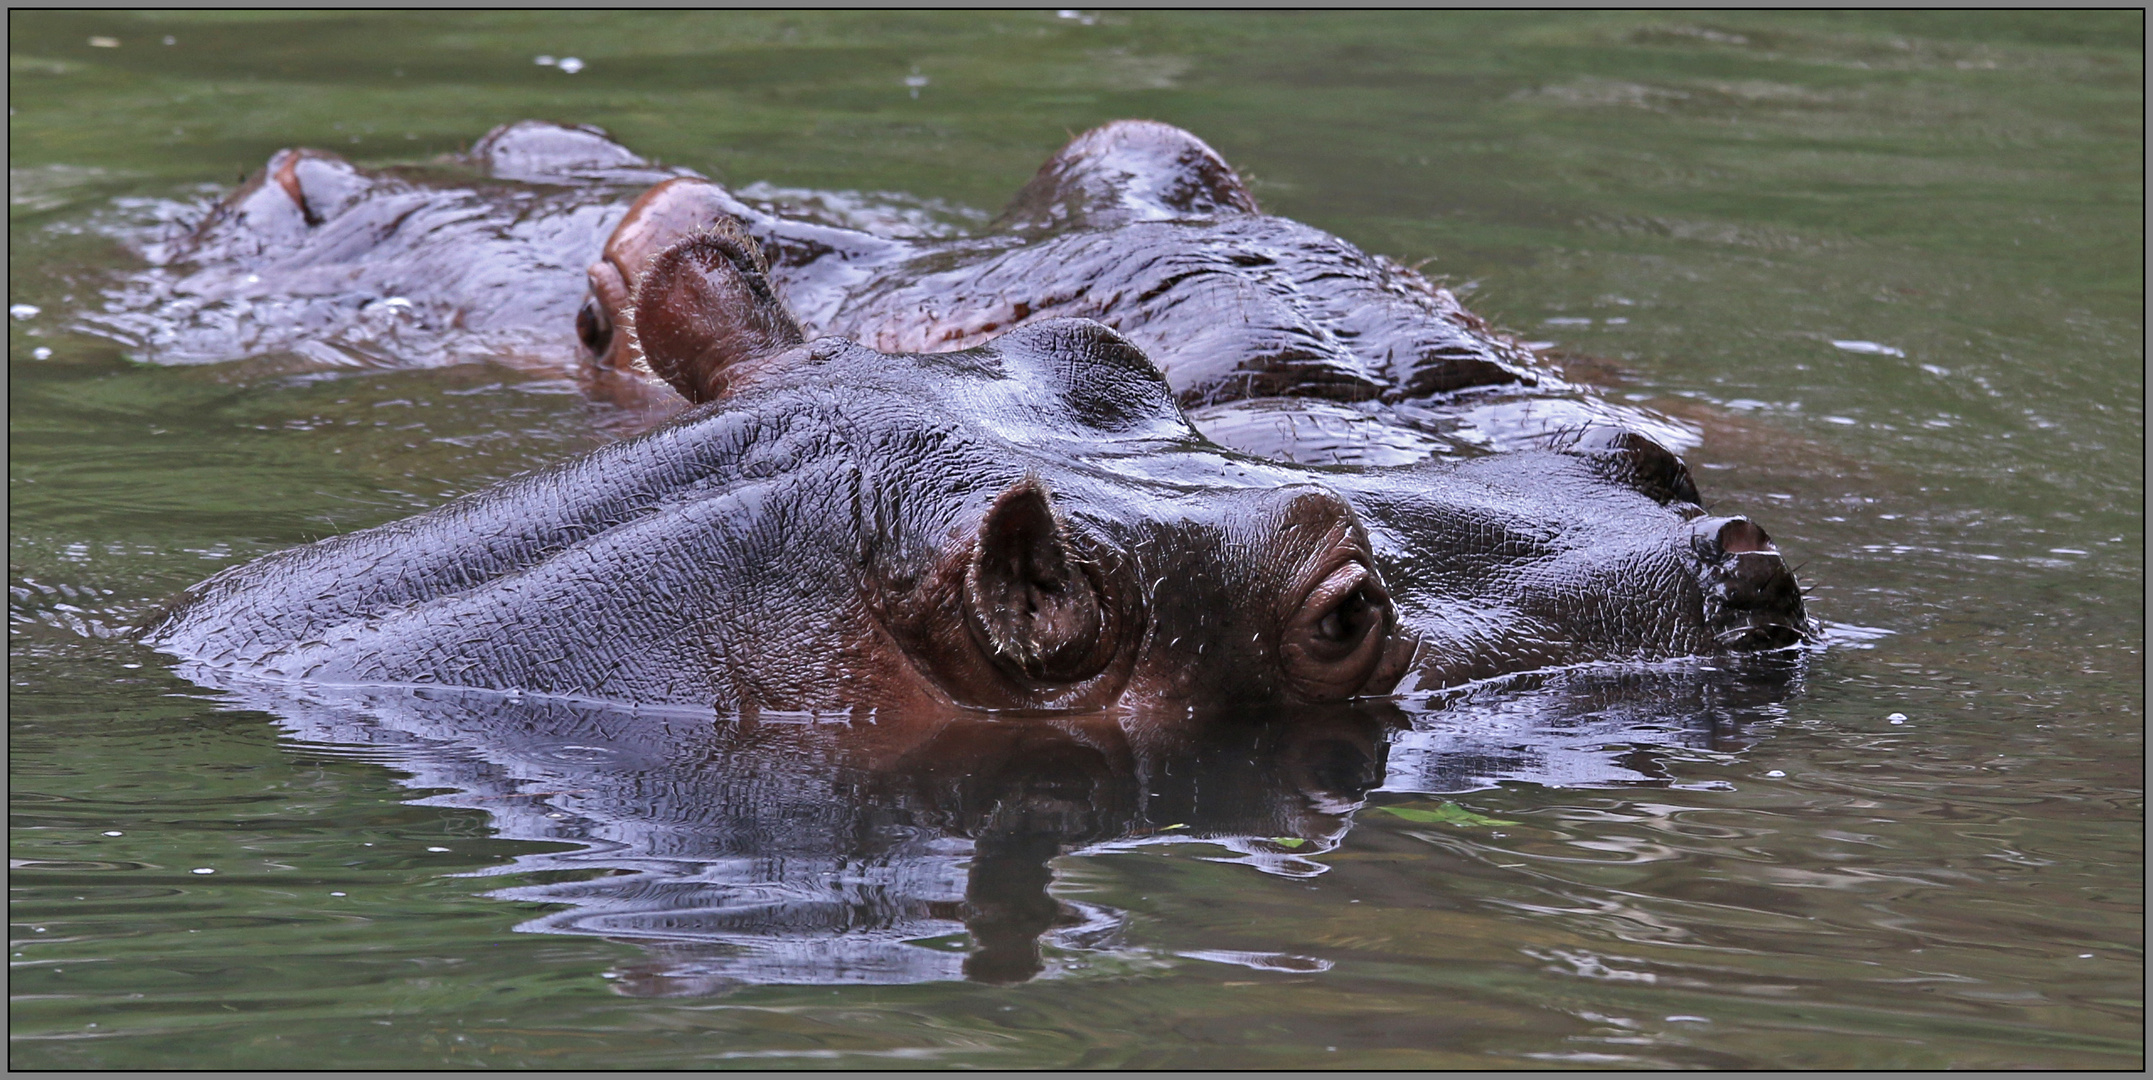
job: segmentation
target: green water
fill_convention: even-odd
[[[1118,15],[1013,14],[11,15],[9,301],[42,309],[9,323],[11,1038],[17,1068],[904,1066],[2138,1068],[2143,1061],[2144,226],[2142,18],[2139,13]],[[622,937],[517,931],[561,906],[517,897],[572,876],[485,811],[459,806],[383,751],[300,738],[266,713],[229,709],[108,629],[216,568],[323,535],[379,523],[612,439],[606,413],[558,380],[488,364],[321,379],[268,377],[244,366],[148,367],[65,320],[135,262],[111,225],[227,187],[282,145],[319,145],[371,165],[428,158],[524,116],[598,124],[643,154],[736,184],[892,193],[991,213],[1070,132],[1131,115],[1192,129],[1243,170],[1264,206],[1447,277],[1480,314],[1554,348],[1569,374],[1697,429],[1691,460],[1707,499],[1763,522],[1813,588],[1811,611],[1850,630],[1809,661],[1794,692],[1740,709],[1741,736],[1691,745],[1586,747],[1582,758],[1651,758],[1662,784],[1526,768],[1459,794],[1378,793],[1313,877],[1262,873],[1200,843],[1075,852],[1056,860],[1055,896],[1120,913],[1119,942],[1087,967],[1009,987],[970,982],[744,985],[660,997],[665,949]],[[1456,726],[1503,714],[1500,689],[1430,714]],[[1506,826],[1377,812],[1450,801]]]

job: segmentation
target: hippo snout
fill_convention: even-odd
[[[1804,609],[1801,592],[1793,574],[1766,531],[1744,517],[1703,517],[1691,522],[1692,546],[1700,562],[1700,579],[1705,595],[1705,619],[1708,631],[1721,647],[1741,651],[1759,651],[1792,646],[1810,638],[1815,630]]]

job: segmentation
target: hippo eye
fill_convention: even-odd
[[[604,357],[611,343],[613,335],[612,323],[596,296],[587,296],[576,317],[576,330],[581,341],[594,357]]]
[[[1380,583],[1365,565],[1357,561],[1343,564],[1324,577],[1304,598],[1297,613],[1288,621],[1279,651],[1287,675],[1309,696],[1321,700],[1337,700],[1353,696],[1361,690],[1382,657],[1392,620],[1390,599]]]
[[[1376,604],[1365,589],[1356,589],[1319,619],[1316,630],[1319,641],[1348,650],[1368,633],[1380,618]]]

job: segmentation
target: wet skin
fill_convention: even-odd
[[[1791,575],[1754,524],[1701,516],[1686,472],[1671,454],[1625,433],[1604,433],[1567,452],[1525,452],[1396,468],[1318,469],[1252,458],[1209,443],[1188,423],[1160,370],[1122,336],[1085,319],[1035,323],[966,351],[889,355],[830,337],[807,343],[771,291],[751,239],[721,228],[677,243],[648,264],[635,313],[655,370],[696,369],[713,397],[663,429],[406,520],[271,556],[200,584],[151,638],[179,656],[282,678],[333,683],[428,683],[739,711],[943,708],[1060,712],[1134,703],[1329,702],[1578,661],[1641,659],[1792,644],[1808,627]]]
[[[602,366],[629,366],[642,356],[628,312],[641,269],[655,253],[700,229],[732,221],[754,238],[769,260],[773,289],[812,332],[844,337],[887,352],[943,351],[977,345],[1008,329],[1056,317],[1089,317],[1121,332],[1159,365],[1185,408],[1267,397],[1402,401],[1468,388],[1536,382],[1532,355],[1463,309],[1452,295],[1411,270],[1297,221],[1263,215],[1233,169],[1195,135],[1155,121],[1119,121],[1079,135],[1048,161],[982,237],[936,242],[899,241],[796,221],[755,209],[710,181],[678,177],[640,196],[589,270],[590,296],[578,318],[579,334]],[[704,387],[672,377],[689,400],[705,400]]]
[[[1150,267],[1159,251],[1189,262],[1279,244],[1332,269],[1352,262],[1310,229],[1252,214],[1209,149],[1171,159],[1212,201],[1183,207],[1227,222],[1131,220],[1162,171],[1087,169],[1105,148],[1058,156],[1004,219],[1010,243],[944,247],[955,267],[923,273],[915,244],[836,310],[888,352],[826,335],[787,305],[847,260],[795,247],[800,223],[727,211],[700,180],[662,183],[626,214],[593,270],[581,332],[616,372],[649,371],[698,405],[659,430],[404,521],[274,555],[199,584],[148,635],[202,682],[270,694],[287,715],[314,700],[508,763],[533,738],[640,752],[580,771],[577,826],[668,854],[722,835],[757,860],[886,868],[897,876],[841,910],[788,906],[783,941],[730,931],[729,893],[669,870],[548,891],[570,928],[633,937],[642,923],[665,928],[651,961],[623,972],[622,993],[705,993],[735,978],[778,979],[825,948],[840,967],[862,931],[955,919],[971,934],[966,977],[1006,984],[1041,972],[1043,935],[1091,932],[1103,916],[1053,899],[1049,861],[1062,850],[1159,833],[1331,843],[1383,772],[1385,707],[1352,700],[1570,663],[1779,648],[1809,632],[1798,589],[1761,529],[1743,520],[1706,518],[1680,459],[1638,433],[1606,427],[1571,433],[1559,448],[1400,465],[1298,466],[1299,429],[1257,426],[1251,454],[1220,446],[1190,422],[1189,404],[1219,427],[1351,402],[1442,398],[1456,373],[1514,385],[1535,378],[1441,292],[1416,285],[1379,303],[1406,338],[1480,341],[1495,359],[1463,364],[1455,351],[1273,350],[1284,318],[1223,319],[1215,268],[1166,281],[1158,307],[1116,300],[1096,309],[1130,330],[1028,312],[1013,331],[922,297],[1002,294],[1088,256],[1092,281]],[[971,842],[961,903],[921,896],[927,834]],[[874,723],[822,728],[762,722],[799,711],[872,716]],[[1308,274],[1307,281],[1410,283],[1409,273],[1357,254],[1370,276]],[[886,851],[858,839],[894,823],[908,840]],[[1175,352],[1174,329],[1202,323],[1211,337]],[[776,789],[807,793],[798,807],[765,805]],[[1130,337],[1146,335],[1170,360],[1157,364]],[[833,841],[804,823],[837,813]],[[1309,338],[1366,345],[1381,332]]]
[[[592,130],[519,124],[480,139],[469,155],[420,166],[365,171],[332,153],[306,149],[280,151],[238,189],[191,222],[142,246],[151,269],[128,276],[106,293],[104,309],[80,314],[82,328],[117,339],[144,361],[185,364],[247,359],[287,367],[414,367],[483,360],[558,372],[576,365],[570,326],[583,287],[579,274],[636,193],[680,171],[654,168]]]
[[[1291,432],[1250,456],[1206,440],[1182,409],[1194,401],[1294,409],[1354,400],[1454,393],[1461,383],[1531,379],[1504,357],[1524,355],[1412,273],[1295,223],[1261,216],[1229,167],[1193,136],[1164,125],[1124,121],[1079,136],[1039,172],[987,238],[933,248],[762,215],[705,181],[676,177],[653,186],[623,215],[592,268],[579,331],[601,364],[644,366],[700,406],[659,431],[412,519],[274,556],[201,584],[152,636],[179,655],[292,679],[345,683],[429,683],[744,711],[939,708],[1066,712],[1128,702],[1333,701],[1563,664],[1782,647],[1810,631],[1794,581],[1762,530],[1742,519],[1706,519],[1686,467],[1657,443],[1617,428],[1571,433],[1564,448],[1392,468],[1295,466]],[[290,152],[191,235],[197,250],[265,232],[253,216],[317,230],[390,191],[337,161]],[[642,162],[589,131],[519,124],[483,139],[472,155],[495,172],[564,176],[567,161],[647,180]],[[919,350],[886,352],[816,331],[834,323],[871,342],[914,342]]]
[[[85,328],[118,338],[144,359],[186,363],[250,356],[281,366],[428,365],[478,359],[576,373],[591,394],[648,412],[679,408],[679,398],[653,392],[627,308],[645,260],[679,239],[723,219],[743,226],[769,258],[771,287],[809,337],[840,336],[889,352],[943,351],[976,345],[1007,329],[1055,317],[1091,317],[1125,334],[1159,364],[1198,428],[1225,445],[1287,460],[1397,464],[1438,453],[1536,444],[1547,422],[1490,423],[1485,408],[1565,398],[1570,426],[1591,418],[1649,426],[1647,417],[1581,393],[1416,272],[1301,223],[1262,214],[1232,169],[1194,135],[1160,123],[1121,121],[1083,134],[1053,157],[985,232],[943,239],[878,234],[750,203],[686,170],[657,168],[594,130],[527,121],[494,130],[465,154],[428,165],[365,170],[323,150],[285,150],[200,220],[143,250],[155,267],[108,294],[106,310],[82,315]],[[1466,405],[1482,407],[1471,438],[1452,438]]]

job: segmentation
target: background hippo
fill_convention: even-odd
[[[240,188],[182,229],[142,246],[155,268],[131,278],[83,323],[127,342],[141,358],[178,364],[255,357],[313,367],[434,365],[482,360],[574,372],[592,395],[662,418],[680,403],[651,389],[625,310],[644,259],[719,219],[738,221],[769,256],[772,288],[808,336],[839,335],[890,353],[966,348],[1028,321],[1091,317],[1121,332],[1160,365],[1196,427],[1223,444],[1289,460],[1397,464],[1439,454],[1532,446],[1590,423],[1624,425],[1680,449],[1691,437],[1682,426],[1575,386],[1414,270],[1299,222],[1263,215],[1233,169],[1195,135],[1158,122],[1118,121],[1079,135],[1049,160],[989,227],[972,234],[916,216],[832,212],[826,204],[757,201],[683,170],[656,167],[594,129],[528,121],[495,129],[459,156],[425,165],[367,171],[323,150],[282,150]]]
[[[751,240],[722,228],[678,243],[649,264],[635,316],[656,371],[701,367],[711,401],[658,431],[405,520],[272,556],[208,580],[151,635],[164,649],[208,664],[327,683],[421,683],[748,711],[968,706],[993,710],[1088,709],[1125,702],[1332,701],[1391,692],[1407,674],[1432,686],[1554,664],[1783,646],[1809,633],[1798,590],[1763,532],[1744,520],[1704,518],[1681,464],[1648,442],[1363,470],[1296,466],[1225,451],[1190,427],[1161,371],[1127,340],[1093,321],[1051,319],[959,352],[886,354],[830,337],[807,343],[773,294]]]

